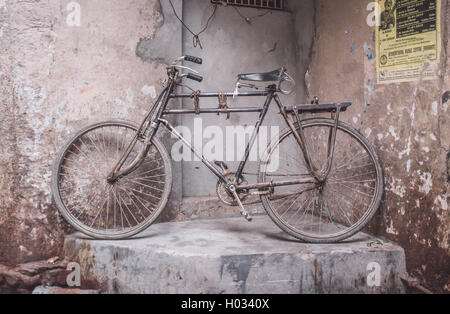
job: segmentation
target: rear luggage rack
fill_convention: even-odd
[[[348,107],[352,105],[352,103],[350,102],[342,102],[344,103],[340,103],[318,104],[305,104],[293,106],[284,106],[286,113],[293,113],[295,109],[300,113],[305,113],[330,112],[336,112],[339,104],[341,106],[340,111],[342,112],[346,111]]]

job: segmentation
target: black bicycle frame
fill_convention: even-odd
[[[168,121],[162,118],[166,115],[199,114],[218,114],[222,113],[226,114],[233,113],[239,113],[250,112],[259,113],[259,116],[252,134],[245,150],[244,157],[241,161],[235,175],[235,181],[237,183],[243,172],[251,151],[256,140],[263,122],[276,92],[275,85],[268,87],[266,91],[233,93],[199,93],[198,98],[217,98],[224,95],[227,97],[266,97],[265,104],[261,107],[227,108],[204,108],[197,111],[193,109],[166,109],[167,103],[165,104],[160,116],[158,115],[156,119],[158,122],[163,124],[169,131],[172,134],[186,145],[201,161],[208,169],[222,181],[228,185],[232,183],[223,174],[220,170],[216,167],[199,152],[180,134],[175,129]],[[169,98],[173,99],[182,98],[192,98],[191,94],[177,94],[171,93]]]
[[[234,185],[220,170],[204,157],[203,153],[198,151],[180,134],[174,128],[163,116],[170,115],[197,114],[214,114],[247,113],[252,112],[260,113],[254,129],[246,148],[244,155],[235,174],[234,182],[238,182],[243,172],[263,121],[273,100],[277,103],[282,115],[293,132],[303,150],[305,158],[311,172],[311,177],[288,181],[261,183],[243,186],[235,186],[237,190],[264,189],[295,184],[316,183],[323,180],[323,175],[316,169],[310,160],[302,129],[298,133],[293,123],[289,120],[288,113],[295,113],[298,121],[298,114],[302,112],[337,112],[336,126],[329,139],[334,141],[339,112],[345,110],[352,103],[327,104],[311,106],[307,105],[288,107],[283,106],[277,94],[277,85],[270,85],[263,91],[232,93],[196,93],[195,97],[202,98],[237,97],[266,97],[265,104],[261,107],[227,108],[206,108],[184,109],[166,109],[170,99],[194,98],[192,94],[177,94],[173,92],[177,85],[178,71],[169,72],[169,79],[167,87],[159,97],[155,109],[151,110],[143,122],[131,144],[118,163],[108,179],[113,181],[130,173],[138,167],[147,153],[154,135],[162,123],[171,134],[183,142],[201,161],[212,173],[228,186]],[[139,138],[144,139],[144,148],[135,160],[126,169],[120,170],[127,157]],[[334,142],[329,154],[329,160],[333,158]],[[328,172],[331,166],[329,161]]]

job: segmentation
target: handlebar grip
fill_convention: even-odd
[[[202,82],[203,81],[203,77],[192,73],[188,73],[187,76],[188,79],[194,80],[198,82]]]
[[[184,60],[198,64],[202,64],[202,59],[197,57],[186,55],[184,58]]]

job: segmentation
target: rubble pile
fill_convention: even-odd
[[[68,262],[57,258],[53,258],[48,260],[34,262],[13,266],[0,265],[0,294],[29,294],[33,293],[38,294],[85,294],[100,293],[96,290],[88,290],[72,289],[67,286],[66,278],[70,272],[67,268]]]

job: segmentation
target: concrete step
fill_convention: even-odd
[[[256,217],[251,224],[240,218],[209,219],[158,224],[154,225],[133,239],[120,241],[101,241],[88,239],[79,234],[68,236],[65,241],[65,254],[67,259],[80,263],[82,280],[97,281],[104,292],[111,293],[231,293],[247,294],[264,293],[404,293],[404,288],[399,276],[405,273],[405,256],[402,248],[392,243],[361,233],[342,243],[321,245],[301,243],[282,232],[266,215]]]

